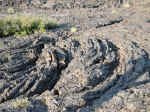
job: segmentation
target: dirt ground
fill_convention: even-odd
[[[59,28],[42,33],[20,38],[9,37],[5,38],[0,38],[0,101],[0,112],[150,112],[150,56],[150,2],[145,0],[135,0],[135,2],[129,2],[129,4],[115,4],[118,2],[107,1],[103,0],[99,1],[95,0],[88,0],[64,1],[50,0],[41,3],[33,0],[31,6],[24,4],[20,9],[14,8],[16,12],[12,15],[6,11],[7,5],[0,9],[0,19],[6,16],[29,15],[41,17],[47,17],[56,21],[60,26]],[[11,57],[11,61],[3,61],[2,59],[4,56]],[[75,31],[71,31],[72,27]],[[32,56],[28,56],[30,52]],[[24,100],[27,96],[28,100]]]

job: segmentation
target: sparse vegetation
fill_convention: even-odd
[[[15,108],[19,108],[26,107],[32,104],[31,103],[28,99],[29,98],[25,98],[23,99],[16,99],[16,101],[12,103],[12,106]]]
[[[6,17],[2,19],[0,19],[0,36],[3,37],[14,35],[16,36],[14,37],[19,37],[28,35],[38,32],[45,32],[47,30],[56,28],[58,26],[54,20],[50,19],[45,20],[45,19],[37,17],[28,17],[21,16],[17,17]]]

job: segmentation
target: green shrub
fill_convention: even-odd
[[[58,26],[55,21],[53,21],[49,19],[45,20],[41,18],[35,17],[25,17],[21,16],[19,17],[8,17],[1,19],[0,20],[0,37],[4,37],[8,36],[15,35],[15,37],[19,37],[28,35],[38,32],[45,32],[46,30],[53,29],[57,27],[58,27]]]
[[[12,107],[15,108],[19,108],[26,107],[32,104],[31,103],[28,99],[29,98],[25,98],[23,99],[16,99],[16,101],[12,103]]]

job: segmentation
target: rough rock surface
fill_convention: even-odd
[[[79,5],[81,6],[76,5],[72,6],[68,8],[72,1],[62,1],[63,4],[69,3],[66,7],[62,7],[62,4],[58,4],[56,8],[58,10],[48,9],[43,10],[34,8],[24,10],[24,14],[42,16],[44,15],[56,19],[58,23],[62,24],[60,28],[50,31],[45,34],[33,35],[23,38],[15,39],[11,37],[1,39],[0,56],[0,112],[150,112],[150,69],[149,71],[150,64],[149,56],[150,52],[150,30],[149,32],[150,24],[150,11],[147,4],[135,7],[125,8],[106,8],[101,6],[97,7],[93,5],[98,0],[79,0]],[[70,32],[71,27],[77,28],[77,32]],[[21,104],[16,106],[18,99]],[[56,1],[51,5],[57,5]],[[76,4],[78,0],[73,2]]]
[[[64,9],[79,8],[96,8],[102,6],[106,3],[108,2],[112,2],[112,0],[111,1],[105,0],[60,0],[62,1],[58,0],[10,0],[12,1],[6,0],[1,0],[0,3],[1,6],[4,7],[8,6],[16,8],[14,7],[18,7],[27,5],[28,6],[32,6],[42,8],[61,9],[59,8]],[[114,3],[116,3],[119,1],[114,1]]]
[[[43,38],[39,38],[39,39],[32,42],[31,40],[27,43],[21,46],[18,46],[18,48],[13,48],[7,51],[3,51],[1,54],[2,60],[1,58],[0,72],[1,76],[0,81],[0,94],[1,94],[0,98],[0,102],[3,102],[21,95],[26,96],[32,96],[36,94],[40,94],[41,93],[47,89],[51,89],[55,83],[58,78],[62,68],[66,66],[66,62],[67,56],[64,50],[63,49],[55,47],[52,46],[53,42],[50,42],[53,40],[47,40]]]

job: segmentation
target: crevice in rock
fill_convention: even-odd
[[[95,27],[97,28],[100,28],[113,25],[116,24],[117,24],[121,23],[124,19],[122,17],[117,20],[112,20],[105,24],[99,24]]]

